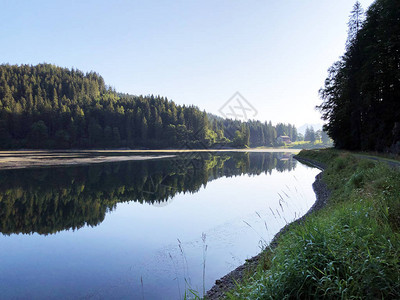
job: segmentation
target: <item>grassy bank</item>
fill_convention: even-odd
[[[292,144],[288,144],[283,148],[294,149],[308,149],[306,150],[314,149],[318,149],[330,147],[334,146],[331,144],[333,143],[326,143],[328,144],[323,143],[320,141],[310,142],[312,141],[298,141],[294,142],[290,143]]]
[[[281,236],[277,247],[272,250],[266,250],[259,268],[233,291],[228,294],[228,299],[246,299],[338,298],[347,299],[351,298],[384,299],[400,298],[400,172],[389,167],[386,164],[358,158],[348,153],[344,153],[333,150],[300,151],[299,156],[318,161],[326,166],[323,179],[331,191],[331,196],[325,208],[312,214],[300,225],[293,226],[289,231]]]

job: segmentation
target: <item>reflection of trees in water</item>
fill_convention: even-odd
[[[184,156],[179,156],[173,159],[168,159],[137,161],[59,168],[15,170],[1,171],[0,176],[0,230],[3,234],[22,233],[32,233],[49,234],[68,229],[78,229],[86,225],[95,226],[103,221],[107,212],[113,210],[117,203],[128,201],[153,204],[167,201],[179,193],[195,193],[209,181],[222,177],[239,176],[243,174],[258,175],[262,173],[270,173],[274,168],[280,172],[295,169],[296,161],[292,159],[281,159],[283,154],[269,153],[230,153],[228,154],[200,154],[192,159],[192,163],[188,164]]]

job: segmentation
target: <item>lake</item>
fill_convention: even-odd
[[[305,214],[316,200],[312,185],[319,170],[302,165],[289,154],[282,153],[230,152],[196,153],[190,152],[157,159],[128,161],[75,166],[5,170],[0,172],[0,298],[39,299],[182,299],[186,290],[191,289],[201,292],[212,287],[215,281],[261,251],[282,227]]]

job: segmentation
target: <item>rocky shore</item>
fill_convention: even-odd
[[[311,213],[321,209],[325,206],[330,196],[330,192],[326,185],[322,180],[323,172],[325,165],[312,160],[294,156],[300,162],[320,169],[323,171],[317,175],[314,183],[313,184],[313,189],[316,195],[316,201],[307,213],[302,217],[282,228],[274,237],[269,246],[270,249],[274,249],[278,244],[279,237],[283,234],[288,231],[290,226],[296,225],[300,225]],[[241,281],[246,273],[256,268],[261,257],[262,253],[248,260],[242,265],[237,268],[220,279],[216,280],[215,284],[206,294],[205,299],[215,300],[216,299],[223,299],[226,292],[235,288],[235,283]]]

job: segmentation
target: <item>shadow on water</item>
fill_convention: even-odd
[[[167,205],[169,200],[179,193],[196,193],[210,181],[223,177],[239,176],[245,174],[251,175],[270,174],[274,169],[280,172],[293,170],[296,166],[296,161],[289,155],[281,153],[234,153],[198,153],[193,156],[179,155],[174,158],[151,160],[121,162],[82,166],[0,171],[0,232],[6,235],[22,233],[26,234],[37,233],[46,235],[69,229],[75,230],[85,226],[96,226],[104,220],[106,214],[114,209],[118,203],[130,201],[153,205]]]

